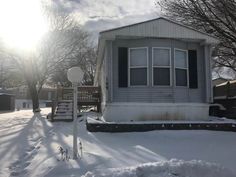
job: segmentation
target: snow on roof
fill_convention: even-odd
[[[220,84],[216,85],[216,87],[227,85],[228,83],[231,84],[235,84],[236,82],[236,80],[230,80],[225,82],[224,82]]]
[[[27,90],[28,88],[28,86],[26,85],[22,85],[20,86],[8,88],[8,90],[20,89],[21,90]],[[44,84],[42,87],[42,89],[56,89],[56,87],[52,85]]]
[[[0,93],[0,97],[1,96],[3,95],[14,96],[13,94],[5,93]]]

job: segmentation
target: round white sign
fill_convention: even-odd
[[[74,83],[78,83],[82,81],[84,74],[84,73],[81,69],[80,67],[74,67],[70,68],[67,72],[67,77],[70,82]]]

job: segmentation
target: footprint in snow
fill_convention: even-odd
[[[34,143],[36,144],[35,146],[31,146],[28,148],[26,150],[19,158],[19,159],[14,162],[9,166],[10,174],[11,177],[18,176],[25,176],[27,173],[27,168],[31,163],[32,159],[36,156],[40,148],[40,144],[39,146],[38,143]]]

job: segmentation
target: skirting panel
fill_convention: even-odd
[[[209,105],[207,104],[195,103],[112,103],[106,105],[103,114],[104,119],[109,122],[143,121],[164,120],[207,120],[209,116]]]

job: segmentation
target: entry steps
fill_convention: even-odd
[[[73,121],[73,104],[72,100],[60,100],[58,103],[57,108],[56,106],[55,116],[53,118],[54,121]]]

